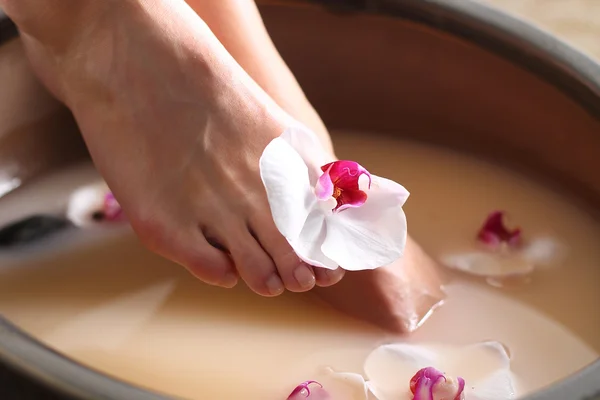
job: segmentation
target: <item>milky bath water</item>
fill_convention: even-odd
[[[288,293],[278,298],[261,298],[240,285],[231,291],[202,285],[180,267],[146,252],[127,229],[106,225],[61,233],[28,251],[4,250],[0,257],[0,313],[46,344],[97,370],[147,388],[188,399],[284,399],[299,382],[321,378],[326,368],[361,373],[365,357],[380,343],[401,342],[459,345],[495,339],[508,349],[519,395],[529,393],[579,370],[597,359],[600,352],[600,289],[600,227],[591,215],[562,195],[504,169],[452,152],[390,138],[344,132],[333,135],[339,157],[358,161],[373,173],[402,183],[412,194],[405,206],[410,234],[436,259],[469,246],[489,211],[506,209],[511,222],[522,227],[524,235],[552,237],[567,248],[566,258],[558,267],[537,269],[527,282],[517,282],[498,289],[483,280],[441,268],[448,297],[417,332],[407,337],[396,337],[367,324],[337,313],[310,295]],[[83,165],[49,177],[0,199],[0,222],[4,223],[44,210],[54,210],[63,207],[74,188],[99,179],[90,165]]]

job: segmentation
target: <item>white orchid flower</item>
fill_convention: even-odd
[[[270,142],[264,151],[260,160],[260,174],[265,187],[275,225],[301,259],[311,265],[331,269],[361,270],[372,269],[391,264],[402,256],[407,236],[406,216],[401,208],[410,194],[404,187],[390,180],[373,175],[355,161],[336,161],[324,151],[315,134],[303,127],[296,126],[288,129],[279,137]]]
[[[497,342],[486,342],[465,346],[431,346],[407,344],[389,344],[378,347],[367,357],[364,368],[367,379],[366,385],[377,400],[509,400],[515,398],[515,394],[509,357],[504,347]]]
[[[365,379],[362,374],[330,371],[329,375],[351,390],[352,395],[340,396],[333,386],[325,388],[320,383],[313,381],[304,382],[294,389],[288,400],[298,400],[307,398],[311,400],[338,399],[351,400],[510,400],[516,398],[509,356],[505,348],[498,342],[490,341],[463,346],[441,345],[421,345],[402,343],[387,344],[377,347],[367,357],[363,366]],[[308,388],[313,384],[313,389]]]

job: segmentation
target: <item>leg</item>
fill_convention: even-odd
[[[183,265],[205,282],[225,286],[235,286],[238,273],[254,291],[267,296],[278,295],[286,288],[293,291],[307,291],[316,284],[313,269],[301,262],[275,228],[257,169],[258,159],[267,143],[282,132],[292,118],[275,103],[234,60],[202,20],[181,0],[45,0],[1,0],[1,4],[19,27],[34,68],[45,83],[73,111],[97,167],[119,200],[134,229],[147,247]]]
[[[326,128],[320,118],[306,98],[295,78],[279,54],[266,30],[254,0],[187,0],[188,4],[198,13],[229,52],[251,77],[287,112],[295,118],[308,126],[319,135],[325,147],[333,153],[331,141]]]
[[[254,0],[221,0],[217,2],[210,0],[187,0],[187,2],[207,24],[227,50],[252,78],[287,112],[292,116],[305,124],[318,134],[325,148],[333,154],[334,151],[329,133],[320,118],[307,99],[292,73],[279,54],[266,30]],[[339,281],[343,276],[343,270],[331,271],[320,269],[314,269],[318,286],[329,286]],[[264,238],[263,243],[274,243],[275,245],[271,252],[277,252],[276,248],[285,249],[277,232],[271,232],[270,237]]]
[[[316,293],[329,304],[343,312],[370,321],[395,332],[410,332],[416,329],[422,320],[444,297],[434,261],[424,253],[416,243],[409,238],[405,258],[390,266],[376,270],[349,274],[343,281],[331,288],[317,289]],[[253,0],[221,0],[217,3],[211,0],[187,0],[188,4],[200,15],[236,60],[272,98],[290,114],[310,127],[319,134],[325,146],[331,149],[331,140],[326,129],[277,51],[267,33]],[[314,269],[317,279],[327,272],[321,269]],[[333,278],[333,282],[342,279],[340,275]]]

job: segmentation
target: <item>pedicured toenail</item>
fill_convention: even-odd
[[[237,283],[239,278],[237,273],[230,271],[224,277],[222,283],[221,281],[221,286],[225,287],[226,288],[233,288]]]
[[[326,275],[330,282],[331,281],[335,281],[339,278],[343,271],[341,268],[338,268],[334,270],[326,270]]]
[[[312,288],[315,284],[316,280],[314,275],[310,269],[306,265],[302,264],[295,269],[293,275],[302,289],[308,289]]]
[[[281,279],[277,274],[274,274],[270,276],[266,282],[266,285],[268,290],[271,295],[277,295],[281,294],[284,290],[285,288],[283,283]]]

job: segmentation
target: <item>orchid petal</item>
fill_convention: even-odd
[[[521,238],[521,230],[517,228],[510,230],[505,226],[504,221],[505,211],[494,211],[488,215],[483,225],[478,234],[479,240],[486,244],[490,245],[492,247],[496,247],[502,243],[506,243],[510,246],[516,246],[520,244]]]
[[[452,376],[460,376],[466,381],[465,396],[466,400],[506,400],[515,398],[512,375],[510,371],[510,360],[505,348],[499,342],[485,342],[464,346],[424,346],[400,343],[384,345],[377,348],[367,357],[364,367],[368,380],[368,387],[378,400],[392,400],[404,397],[409,390],[411,379],[418,370],[431,366]]]
[[[363,174],[359,177],[358,182],[358,189],[362,191],[366,191],[370,189],[371,188],[372,180],[372,176],[370,175]],[[408,193],[406,190],[406,195],[408,195]]]
[[[523,258],[538,266],[543,266],[547,267],[559,265],[563,263],[567,255],[567,249],[564,245],[551,238],[537,238],[539,239],[532,240],[521,252]]]
[[[334,269],[339,266],[351,270],[372,269],[387,265],[401,257],[406,240],[406,218],[401,208],[409,194],[401,185],[387,179],[371,176],[367,170],[354,161],[336,161],[326,164],[328,155],[314,133],[302,126],[292,126],[266,147],[260,160],[260,172],[275,224],[301,259],[314,266]],[[363,175],[369,180],[368,194],[360,190]],[[329,174],[333,168],[337,168],[335,174]],[[344,184],[339,187],[335,185],[338,181]],[[321,168],[325,169],[326,174],[322,173]]]
[[[340,160],[332,162],[321,167],[322,172],[327,171],[334,183],[338,186],[344,189],[348,189],[359,190],[359,180],[361,176],[366,175],[371,182],[371,174],[363,167],[355,161]]]
[[[270,142],[265,149],[259,161],[261,178],[264,184],[275,224],[284,237],[290,241],[297,239],[301,232],[309,214],[316,201],[309,178],[308,168],[300,155],[287,141],[280,137]]]
[[[329,169],[324,172],[318,180],[316,185],[315,190],[316,195],[319,200],[326,200],[332,196],[334,192],[334,185],[329,174]]]
[[[103,207],[104,218],[109,221],[118,221],[124,218],[123,210],[118,202],[112,192],[110,192],[105,195]]]
[[[382,345],[369,354],[364,365],[364,369],[371,390],[378,400],[384,400],[398,398],[400,393],[407,393],[409,389],[409,384],[411,379],[415,372],[423,368],[436,364],[437,356],[434,352],[425,347],[399,343],[395,344]]]
[[[335,209],[335,211],[340,212],[348,208],[352,208],[361,207],[367,201],[368,197],[367,193],[363,191],[359,190],[353,190],[351,191],[343,191],[337,200],[338,205]]]
[[[345,392],[346,398],[351,398],[354,400],[367,400],[369,397],[369,389],[362,375],[356,373],[338,372],[330,371],[331,375],[334,379],[338,381],[344,386]],[[348,390],[351,393],[346,393]]]
[[[280,138],[291,146],[303,160],[308,170],[311,187],[314,187],[322,173],[320,167],[332,160],[332,156],[328,155],[324,149],[316,134],[304,126],[299,123],[290,127],[284,131]]]
[[[314,381],[310,380],[302,383],[295,388],[289,396],[287,400],[298,400],[310,398],[312,400],[327,400],[331,398],[327,392],[319,382]]]
[[[315,208],[308,216],[300,233],[297,238],[288,241],[298,256],[304,261],[310,265],[330,269],[338,269],[338,264],[326,256],[321,249],[327,233],[327,228],[325,224],[325,215],[319,210]]]
[[[440,259],[440,263],[445,266],[471,275],[492,278],[513,276],[531,274],[534,269],[534,264],[517,255],[511,256],[500,255],[495,253],[473,252],[447,255]]]
[[[331,162],[320,167],[323,172],[316,186],[316,191],[317,197],[321,200],[326,200],[329,196],[333,196],[336,201],[336,206],[332,211],[339,212],[347,208],[363,206],[367,199],[367,194],[362,190],[360,190],[359,181],[361,177],[366,177],[368,182],[367,189],[371,184],[371,175],[366,169],[356,162],[345,160]]]
[[[322,248],[323,253],[341,267],[347,270],[359,270],[372,269],[391,264],[402,256],[406,242],[407,230],[406,217],[401,207],[408,197],[408,192],[400,185],[384,178],[372,176],[373,183],[366,202],[359,208],[349,208],[341,212],[326,216],[327,230],[326,235]]]
[[[369,193],[369,197],[376,197],[380,207],[392,207],[403,206],[410,194],[403,186],[391,180],[379,176],[371,175],[371,190]]]
[[[413,400],[464,400],[464,394],[465,380],[459,377],[454,378],[446,375],[442,372],[433,367],[421,368],[411,379],[410,384],[410,390],[413,395]]]
[[[105,197],[109,190],[105,183],[100,183],[83,186],[72,193],[70,197],[66,213],[67,218],[72,221],[75,226],[82,226],[93,225],[95,222],[93,217],[95,213],[103,211]]]
[[[512,373],[508,370],[500,370],[493,373],[485,379],[481,381],[469,388],[467,388],[468,400],[508,400],[516,398],[514,387]]]

